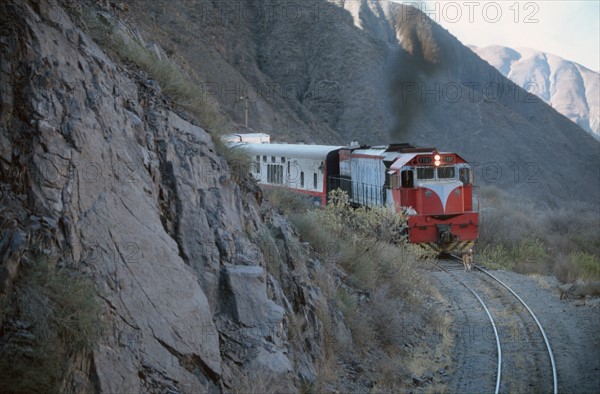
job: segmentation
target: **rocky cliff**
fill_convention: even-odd
[[[2,302],[1,330],[2,357],[11,356],[8,345],[22,337],[35,342],[35,321],[25,321],[26,310],[10,310],[25,293],[17,280],[41,257],[67,271],[69,276],[86,277],[99,297],[100,338],[91,351],[69,353],[70,366],[61,386],[65,392],[214,392],[240,385],[246,375],[261,376],[271,388],[289,392],[314,379],[323,339],[323,328],[314,310],[323,299],[319,290],[313,286],[309,274],[314,268],[301,252],[292,255],[292,243],[302,250],[288,224],[258,202],[259,192],[249,180],[236,182],[226,161],[216,150],[210,134],[164,99],[156,82],[139,70],[118,65],[70,19],[73,3],[10,0],[0,3],[0,104],[0,158],[2,253],[0,298]],[[268,271],[266,262],[275,258],[280,263],[277,278]],[[309,340],[299,339],[290,323],[291,316]]]

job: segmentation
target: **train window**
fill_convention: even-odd
[[[470,174],[469,168],[461,168],[459,172],[459,178],[461,182],[465,185],[469,185],[471,183]]]
[[[452,156],[444,156],[443,159],[445,163],[453,163],[454,161],[454,157]]]
[[[281,163],[285,163],[286,161],[285,157],[281,157]]]
[[[417,168],[417,175],[418,179],[422,180],[433,179],[434,177],[434,169],[431,167],[420,167],[422,168]]]
[[[265,156],[267,155],[263,156],[263,162],[266,162],[267,160],[267,156]]]
[[[404,170],[406,171],[402,171],[402,176],[401,174],[402,180],[402,187],[405,188],[413,188],[414,186],[414,172],[411,170]]]
[[[439,167],[437,170],[438,179],[448,179],[455,178],[455,167]]]
[[[287,163],[287,175],[288,179],[290,175],[290,166],[291,162],[289,160]]]
[[[276,162],[276,160],[275,156],[271,156],[271,162],[274,163]]]
[[[260,174],[261,170],[260,156],[259,158],[258,156],[258,160],[255,163],[255,172],[258,174]]]
[[[300,181],[301,187],[304,187],[304,172],[301,172],[300,177]]]
[[[318,185],[318,178],[316,173],[313,173],[313,188],[316,189],[317,189]]]
[[[421,163],[426,164],[431,163],[432,160],[431,157],[420,157],[419,159],[419,163]]]
[[[390,184],[389,182],[391,189],[398,189],[400,186],[400,180],[399,173],[397,172],[395,172],[389,175]]]
[[[283,167],[282,165],[272,164],[268,164],[267,167],[267,181],[268,183],[277,184],[283,184]]]
[[[260,162],[260,157],[258,154],[256,157],[256,161],[259,162]]]

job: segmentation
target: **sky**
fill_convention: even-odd
[[[463,44],[479,46],[500,45],[513,48],[526,47],[554,54],[563,58],[579,63],[596,72],[600,71],[600,0],[584,0],[562,1],[557,0],[529,1],[504,0],[498,1],[446,1],[417,0],[396,2],[409,3],[418,8],[441,25],[460,40]]]

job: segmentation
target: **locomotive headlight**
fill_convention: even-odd
[[[439,154],[438,156],[437,153],[434,157],[434,158],[436,162],[436,163],[440,163],[439,162],[441,158]],[[439,164],[435,164],[438,165],[439,165]]]
[[[441,162],[438,160],[437,159],[434,163],[436,167],[440,166]]]

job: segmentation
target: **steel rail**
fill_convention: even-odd
[[[516,297],[519,301],[528,311],[535,321],[541,333],[545,343],[550,359],[553,375],[553,390],[554,394],[558,394],[558,386],[557,373],[556,366],[553,354],[552,349],[547,336],[541,324],[535,314],[517,293],[513,291],[510,287],[485,269],[479,266],[475,265],[473,266],[496,281],[504,287]]]
[[[479,302],[485,311],[487,315],[493,329],[496,341],[497,347],[497,355],[498,365],[497,369],[496,384],[494,393],[497,394],[499,393],[501,377],[502,369],[502,352],[501,347],[500,340],[497,328],[493,318],[488,308],[484,302],[478,294],[470,287],[458,278],[458,277],[448,270],[436,263],[434,263],[438,268],[444,271],[450,275],[458,282],[463,286],[469,290],[476,298]]]

